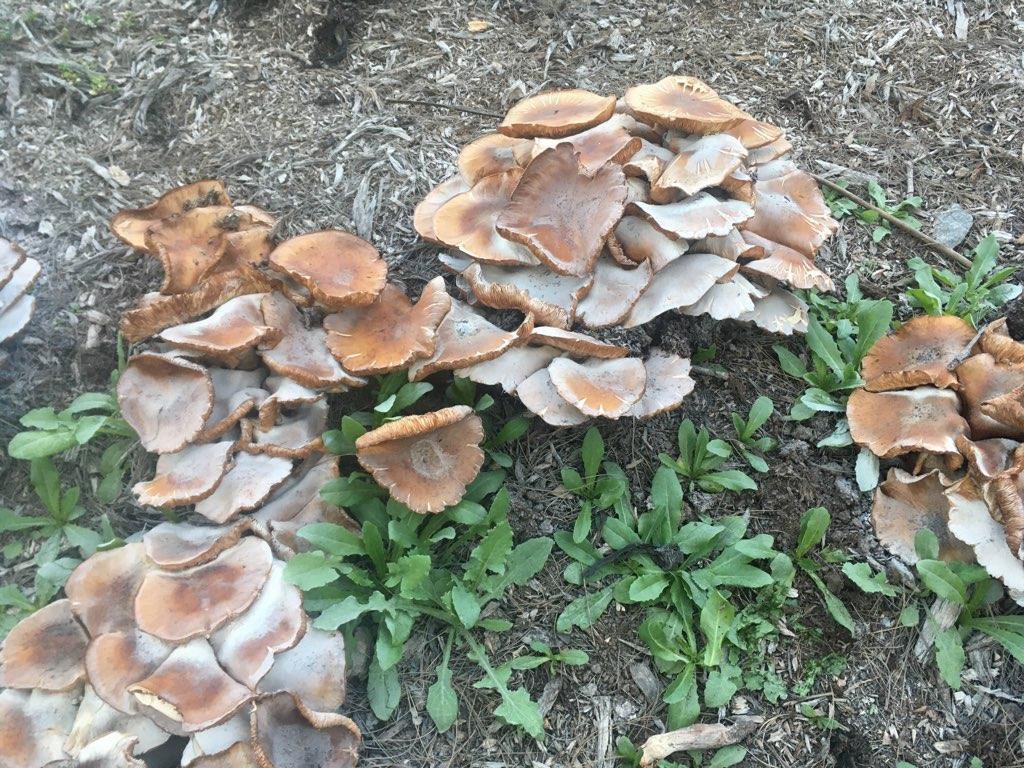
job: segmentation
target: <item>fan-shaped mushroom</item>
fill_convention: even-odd
[[[643,218],[632,216],[623,216],[614,232],[616,238],[629,258],[636,263],[650,262],[653,272],[658,272],[670,263],[686,253],[689,244],[686,240],[676,239],[665,234]]]
[[[701,81],[692,77],[672,75],[652,84],[636,86],[627,90],[624,98],[630,112],[646,122],[668,127],[691,134],[705,134],[719,132],[749,117],[735,106],[721,98],[711,88]]]
[[[573,405],[566,401],[554,386],[548,368],[544,368],[527,377],[516,389],[516,395],[530,411],[552,426],[575,426],[585,423],[589,420],[589,416]]]
[[[689,240],[700,239],[710,235],[725,235],[736,225],[746,221],[754,215],[754,210],[749,204],[736,200],[720,200],[705,192],[701,192],[696,195],[680,202],[658,205],[642,202],[630,203],[629,209],[641,216],[663,233],[671,237]]]
[[[251,514],[254,520],[264,522],[290,520],[300,513],[310,502],[317,498],[321,487],[327,482],[338,477],[338,458],[334,456],[310,456],[293,473],[292,477],[275,492],[260,509]]]
[[[65,588],[72,610],[93,637],[116,631],[130,630],[135,624],[132,602],[145,574],[154,567],[141,543],[131,543],[105,552],[98,552],[77,566],[66,582]]]
[[[77,698],[67,693],[48,693],[40,690],[24,691],[10,689],[0,691],[0,768],[43,768],[57,764],[65,758],[63,747],[65,735],[72,726],[76,713]]]
[[[262,693],[290,692],[308,709],[321,712],[332,712],[337,710],[345,700],[346,690],[346,659],[344,638],[340,632],[309,627],[296,646],[275,655],[272,667],[258,683],[258,690]]]
[[[799,289],[815,289],[819,291],[830,291],[834,289],[834,284],[831,278],[814,263],[812,259],[789,247],[764,239],[752,232],[745,232],[743,236],[748,242],[763,249],[765,255],[743,264],[743,270],[757,274],[764,275]]]
[[[993,417],[991,406],[986,410],[985,405],[1024,386],[1024,364],[999,364],[989,353],[981,353],[968,358],[956,368],[966,419],[970,425],[970,434],[973,439],[980,439],[1002,437],[1018,440],[1024,439],[1024,428]]]
[[[520,383],[537,371],[547,367],[551,360],[560,355],[559,350],[549,346],[520,346],[510,348],[497,357],[457,371],[457,375],[483,385],[501,386],[507,394],[513,394]]]
[[[960,416],[958,398],[954,392],[930,387],[919,387],[912,390],[876,393],[861,389],[855,391],[849,399],[847,409],[851,435],[855,442],[866,447],[879,457],[890,458],[917,451],[959,456],[955,442],[957,437],[967,433],[967,422]]]
[[[589,292],[577,308],[577,315],[582,324],[589,328],[601,328],[621,324],[628,315],[633,306],[650,284],[653,277],[653,269],[650,262],[646,261],[631,269],[623,269],[610,260],[602,257],[595,265],[594,280]]]
[[[529,163],[532,155],[533,144],[530,140],[506,136],[499,133],[492,133],[483,136],[466,145],[459,153],[458,164],[462,177],[469,185],[474,185],[485,177],[524,167]]]
[[[739,269],[736,263],[711,254],[688,253],[669,264],[654,275],[652,281],[633,306],[624,324],[628,328],[644,324],[662,313],[682,307],[692,306],[719,281],[728,278]]]
[[[676,200],[680,193],[684,196],[693,195],[709,187],[720,185],[730,174],[741,166],[748,152],[739,140],[726,133],[719,133],[703,137],[678,154],[663,170],[651,187],[650,196],[656,203],[669,203]]]
[[[352,234],[337,230],[327,230],[298,236],[280,243],[270,254],[269,265],[295,280],[307,289],[315,301],[328,309],[334,310],[371,304],[386,284],[387,264],[381,259],[378,251],[371,244]]]
[[[236,454],[232,465],[224,475],[214,492],[196,504],[195,511],[214,523],[221,524],[228,522],[239,513],[257,508],[268,496],[291,475],[292,464],[289,459],[260,454],[243,453]]]
[[[611,162],[621,166],[641,149],[642,141],[639,137],[632,135],[626,126],[628,117],[620,115],[614,115],[606,121],[585,131],[558,139],[538,139],[534,142],[533,155],[538,155],[545,150],[554,147],[563,142],[570,144],[577,155],[578,161],[585,174],[592,175],[605,165]]]
[[[129,687],[152,673],[171,653],[173,646],[153,636],[136,629],[100,635],[92,640],[86,652],[85,663],[89,681],[98,696],[110,706],[122,713],[133,714],[137,712],[136,700],[127,692]]]
[[[83,764],[89,753],[89,746],[98,740],[114,735],[120,739],[129,738],[135,742],[129,746],[128,755],[140,755],[165,743],[171,736],[143,716],[127,715],[115,709],[101,699],[90,685],[86,685],[73,726],[63,746],[64,751],[73,758],[81,758]]]
[[[789,335],[795,332],[805,333],[808,325],[808,308],[805,302],[794,294],[776,285],[766,296],[754,299],[754,307],[753,311],[740,316],[738,320],[752,322],[759,327],[774,333]]]
[[[0,650],[0,687],[34,689],[59,692],[68,691],[80,683],[85,677],[84,659],[88,636],[73,614],[71,600],[64,599],[56,601],[40,609],[14,627],[7,636]]]
[[[246,446],[246,450],[283,458],[305,458],[323,448],[321,436],[326,425],[328,410],[327,401],[322,398],[311,403],[299,406],[294,414],[267,428],[257,425],[252,434],[252,442]]]
[[[414,227],[417,233],[427,241],[439,244],[443,244],[438,238],[433,226],[433,220],[438,210],[454,197],[468,191],[471,185],[460,175],[456,175],[433,188],[420,203],[418,203],[414,211]]]
[[[894,332],[879,339],[866,354],[862,362],[862,376],[869,391],[882,391],[907,388],[926,384],[941,388],[959,389],[959,382],[949,366],[974,339],[974,331],[969,324],[954,316],[919,316],[905,323]]]
[[[267,399],[268,392],[261,388],[265,371],[261,369],[252,371],[214,368],[208,370],[214,388],[214,400],[212,409],[205,421],[203,429],[195,438],[196,442],[206,442],[219,439],[236,426],[241,419]]]
[[[615,419],[625,414],[642,398],[646,385],[646,370],[642,362],[635,358],[622,358],[615,360],[588,360],[580,364],[567,358],[559,358],[551,362],[547,369],[554,387],[565,401],[588,416],[603,416]]]
[[[572,325],[580,299],[591,289],[593,277],[574,277],[557,274],[544,267],[509,269],[487,265],[473,264],[462,273],[477,299],[485,305],[497,309],[514,309],[526,314],[533,314],[537,322],[562,328],[568,328]]]
[[[745,278],[742,274],[735,274],[728,281],[715,283],[705,294],[692,305],[680,307],[677,311],[684,315],[695,316],[706,314],[716,320],[741,318],[754,312],[756,308],[755,302],[767,296],[768,292]]]
[[[949,501],[949,530],[958,539],[972,548],[977,561],[992,577],[1001,580],[1018,603],[1024,603],[1024,564],[1019,555],[1011,550],[1004,527],[991,515],[983,494],[971,477],[964,477],[945,491]]]
[[[627,415],[637,418],[646,419],[677,408],[685,397],[693,391],[695,383],[690,374],[691,364],[689,359],[659,350],[654,350],[651,355],[644,363],[646,374],[645,388],[642,397],[628,410]]]
[[[838,229],[838,222],[832,218],[830,211],[813,177],[801,171],[795,171],[775,178],[758,180],[755,185],[757,200],[752,217],[741,225],[741,229],[754,233],[765,239],[791,248],[812,258],[822,243]]]
[[[180,523],[165,522],[146,532],[142,544],[149,559],[165,570],[173,571],[187,569],[212,560],[222,552],[235,545],[248,529],[248,524],[244,521],[223,526],[197,526]]]
[[[138,250],[146,250],[145,235],[150,226],[163,219],[182,214],[195,208],[215,206],[230,206],[231,202],[221,181],[214,180],[202,180],[171,189],[160,196],[157,200],[142,208],[121,211],[113,217],[110,223],[111,231],[125,243]]]
[[[525,138],[539,137],[558,138],[577,133],[607,120],[614,112],[616,101],[614,96],[605,97],[582,89],[573,89],[544,92],[521,100],[509,110],[497,130],[507,136]]]
[[[568,352],[572,356],[608,359],[624,357],[628,352],[627,348],[604,342],[582,333],[546,326],[540,326],[533,329],[528,338],[529,343],[537,345],[545,345]]]
[[[985,328],[979,340],[978,345],[982,351],[991,355],[997,362],[1005,364],[1024,364],[1024,342],[1017,341],[1010,337],[1007,326],[1006,318],[1000,318],[989,323]]]
[[[195,351],[221,361],[230,366],[237,365],[247,352],[263,342],[271,346],[280,336],[279,330],[265,325],[260,307],[264,294],[250,294],[231,299],[220,306],[206,319],[169,328],[161,332],[160,337],[174,347]]]
[[[348,718],[338,714],[313,712],[306,709],[289,694],[278,694],[262,698],[256,703],[252,716],[252,741],[258,765],[262,768],[307,768],[312,765],[324,768],[355,768],[361,736],[357,726]]]
[[[140,503],[155,506],[180,506],[194,503],[212,494],[226,471],[234,445],[230,440],[214,443],[191,445],[177,452],[162,454],[157,461],[155,475],[151,480],[138,483],[132,488]]]

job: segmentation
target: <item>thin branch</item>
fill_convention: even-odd
[[[972,355],[974,348],[991,323],[988,323],[978,329],[975,335],[961,351],[947,364],[947,370],[953,371],[969,357]]]
[[[391,104],[402,104],[424,106],[455,111],[487,117],[502,118],[503,116],[497,113],[474,108],[434,101],[409,99],[386,99],[385,102]]]
[[[691,371],[695,373],[712,377],[723,380],[729,380],[729,375],[728,373],[711,368],[699,365],[691,365]]]
[[[951,248],[912,227],[905,222],[837,184],[819,175],[812,173],[810,175],[819,183],[848,198],[861,207],[875,212],[892,225],[915,238],[939,254],[960,264],[966,268],[972,267],[971,261]]]

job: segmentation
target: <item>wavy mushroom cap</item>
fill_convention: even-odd
[[[548,368],[546,367],[535,372],[520,383],[516,389],[516,395],[529,410],[551,426],[576,426],[586,423],[591,418],[566,401],[554,386]]]
[[[692,243],[690,248],[697,252],[711,253],[733,261],[741,259],[759,259],[765,257],[765,248],[761,245],[756,245],[752,239],[757,236],[750,235],[751,241],[735,227],[724,235],[710,235]]]
[[[0,238],[0,288],[4,287],[13,277],[15,273],[23,264],[28,257],[25,251],[15,243],[4,238]]]
[[[738,121],[722,130],[722,132],[734,137],[748,150],[756,149],[771,144],[784,136],[781,128],[775,125],[749,118]]]
[[[506,136],[498,133],[484,135],[463,147],[458,156],[458,164],[462,178],[470,185],[474,185],[485,177],[506,172],[518,168],[523,168],[528,165],[532,157],[533,144],[530,140]]]
[[[204,367],[175,353],[142,352],[131,357],[117,384],[118,403],[123,417],[139,436],[139,440],[146,450],[162,454],[180,451],[198,436],[213,408],[214,390],[210,375]]]
[[[290,417],[281,419],[269,428],[256,424],[251,437],[252,441],[246,446],[245,450],[282,458],[306,458],[323,449],[321,436],[326,426],[329,407],[326,399],[321,397],[317,401],[299,406]]]
[[[971,471],[983,480],[990,480],[1010,467],[1021,444],[1017,441],[1003,438],[994,438],[978,440],[971,440],[966,437],[957,438],[957,447],[966,460]]]
[[[628,328],[639,326],[668,311],[693,305],[719,281],[731,277],[739,269],[736,263],[711,254],[688,253],[669,264],[655,274],[650,284],[633,306],[624,324]]]
[[[26,258],[14,270],[7,275],[6,283],[2,281],[4,274],[0,270],[0,315],[4,314],[18,302],[34,284],[41,272],[42,266],[36,259]]]
[[[513,394],[519,385],[534,373],[546,367],[556,357],[560,355],[561,351],[550,346],[517,346],[507,350],[497,357],[457,371],[457,376],[488,386],[501,386],[507,394]]]
[[[785,156],[792,151],[793,147],[792,143],[784,136],[780,137],[767,144],[749,151],[747,161],[748,167],[760,170],[768,164]]]
[[[1024,377],[1022,377],[1022,384],[1004,394],[999,395],[981,403],[980,410],[986,416],[1016,431],[1015,438],[1024,439]],[[1023,369],[1024,365],[1017,364]]]
[[[325,483],[339,477],[338,456],[321,456],[313,455],[308,458],[293,472],[292,477],[273,493],[263,506],[252,514],[252,519],[257,522],[286,521],[294,518],[301,513],[304,508],[319,497],[319,490]]]
[[[1009,335],[1006,318],[1000,318],[989,323],[983,331],[978,343],[980,350],[991,355],[997,362],[1005,364],[1024,364],[1024,343],[1016,340]]]
[[[127,715],[111,707],[98,696],[92,686],[87,683],[84,687],[75,721],[62,748],[69,756],[80,760],[79,766],[86,764],[83,755],[88,756],[94,743],[102,739],[107,739],[112,735],[133,740],[127,755],[141,755],[167,742],[172,737],[147,718],[140,715]],[[137,768],[145,768],[144,764],[136,763]]]
[[[60,692],[68,691],[85,679],[85,653],[89,638],[73,613],[71,601],[66,599],[53,602],[30,615],[15,626],[6,637],[0,651],[0,687]]]
[[[622,165],[638,152],[643,144],[641,138],[632,135],[626,126],[626,118],[617,114],[606,121],[585,131],[558,139],[536,139],[532,152],[534,158],[544,151],[561,143],[567,143],[571,145],[581,167],[586,175],[592,175],[605,165],[611,163]]]
[[[81,768],[146,768],[146,763],[134,757],[138,740],[136,736],[123,734],[115,730],[104,735],[85,745],[79,753],[75,764]]]
[[[153,224],[163,219],[179,215],[196,208],[216,206],[230,206],[231,202],[223,183],[216,180],[201,180],[196,182],[171,189],[160,196],[157,200],[142,208],[121,211],[113,217],[110,223],[111,230],[117,237],[130,246],[138,250],[146,250],[146,232]]]
[[[974,338],[975,332],[969,324],[955,316],[919,316],[905,323],[894,332],[879,339],[863,357],[861,374],[865,382],[865,388],[871,391],[884,391],[925,385],[955,389],[959,388],[958,376],[948,367]]]
[[[533,329],[528,338],[528,343],[536,345],[546,345],[567,352],[572,356],[611,359],[624,357],[628,352],[627,348],[604,342],[582,333],[549,326],[538,326]]]
[[[851,436],[856,443],[867,448],[880,458],[891,458],[913,452],[959,455],[955,442],[956,438],[967,433],[968,425],[959,412],[959,402],[955,392],[929,387],[920,387],[911,390],[877,393],[858,388],[850,397],[847,407]]]
[[[163,522],[144,534],[142,544],[149,559],[162,569],[170,571],[183,570],[208,562],[224,551],[235,545],[248,530],[248,522],[242,521],[222,526],[198,526],[182,523]]]
[[[261,369],[251,371],[217,368],[209,368],[208,372],[214,387],[214,401],[212,410],[205,420],[203,429],[196,438],[196,442],[207,442],[220,439],[237,425],[241,419],[253,410],[262,405],[268,397],[268,392],[261,387],[265,372]]]
[[[257,508],[272,492],[289,478],[293,465],[289,459],[260,454],[242,453],[236,454],[232,465],[224,475],[214,492],[196,504],[194,511],[216,524],[226,523],[240,513]]]
[[[522,100],[510,109],[498,127],[498,132],[507,136],[523,138],[543,137],[548,138],[558,138],[568,136],[592,127],[609,119],[615,111],[616,98],[612,96],[603,96],[581,89],[546,91]]]
[[[693,304],[677,308],[679,313],[689,316],[697,316],[705,314],[716,320],[731,319],[738,319],[748,315],[755,311],[757,301],[767,296],[768,291],[746,279],[742,274],[735,274],[727,282],[718,282],[711,286],[704,295]]]
[[[626,195],[625,177],[620,166],[605,165],[591,177],[584,174],[571,145],[560,144],[539,154],[524,172],[507,208],[499,214],[496,225],[498,233],[525,246],[542,262],[560,274],[584,275],[590,272],[609,234],[622,216]]]
[[[586,328],[602,328],[621,324],[629,314],[630,310],[650,284],[653,277],[653,267],[649,261],[645,261],[630,269],[624,269],[610,259],[604,258],[598,260],[595,266],[593,283],[589,291],[577,308],[577,317]]]
[[[669,236],[641,217],[627,215],[622,218],[614,230],[614,236],[630,260],[637,263],[649,262],[654,272],[658,272],[670,263],[686,253],[689,246],[688,241]]]
[[[805,333],[808,326],[808,308],[805,302],[797,296],[776,285],[766,296],[755,298],[753,311],[742,315],[737,319],[750,322],[767,331],[789,336],[794,333]]]
[[[567,358],[559,358],[552,361],[547,370],[555,388],[565,401],[588,416],[602,416],[614,419],[626,414],[643,396],[646,385],[646,370],[642,361],[635,358],[622,358],[614,360],[588,360],[580,364]]]
[[[135,625],[133,603],[134,597],[144,577],[154,566],[141,543],[130,543],[115,549],[96,553],[77,566],[65,583],[65,590],[73,611],[92,637],[112,632],[131,630]]]
[[[128,691],[129,687],[150,674],[168,657],[173,649],[172,645],[136,629],[100,635],[92,640],[86,652],[85,662],[89,683],[101,699],[112,708],[124,714],[135,714],[138,710],[135,700]]]
[[[651,187],[651,198],[657,203],[669,203],[677,200],[679,196],[691,196],[709,187],[721,185],[726,178],[742,165],[747,155],[747,151],[739,140],[725,133],[704,136],[678,155],[666,167]]]
[[[737,200],[720,200],[705,191],[683,201],[662,205],[640,202],[629,203],[629,211],[642,217],[667,236],[678,239],[697,240],[712,235],[726,235],[737,225],[747,221],[754,215],[754,209],[747,203]]]
[[[253,226],[252,218],[230,207],[214,206],[193,209],[177,216],[163,219],[151,225],[146,232],[146,250],[155,255],[161,262],[165,273],[159,292],[166,294],[184,293],[194,288],[208,275],[212,272],[225,253],[227,233]]]
[[[994,578],[998,579],[1009,589],[1011,594],[1018,603],[1022,602],[1021,593],[1024,593],[1024,564],[1018,554],[1011,550],[1006,531],[1001,523],[993,518],[982,492],[971,477],[965,477],[945,491],[949,501],[949,530],[955,537],[973,549],[976,561]]]
[[[742,237],[756,247],[763,249],[764,255],[744,264],[742,269],[757,274],[764,275],[798,289],[813,289],[823,292],[833,291],[835,286],[831,278],[815,264],[813,260],[798,251],[784,245],[767,240],[751,232],[745,232]]]
[[[419,513],[438,512],[461,499],[469,482],[475,478],[483,463],[484,454],[480,447],[483,436],[482,423],[469,406],[452,406],[432,413],[403,417],[364,434],[356,440],[356,455],[361,465],[370,472],[378,483],[389,490],[393,498]]]
[[[672,75],[655,83],[636,86],[627,90],[624,98],[630,112],[644,121],[692,134],[706,134],[719,132],[749,117],[729,102],[721,98],[706,84],[696,78]]]
[[[226,471],[234,446],[233,441],[222,441],[215,443],[190,445],[174,453],[161,454],[156,463],[156,473],[151,480],[138,483],[132,488],[140,504],[162,507],[171,507],[192,504],[212,494]]]
[[[659,350],[653,350],[649,358],[643,363],[646,373],[646,381],[643,395],[630,409],[626,414],[635,418],[647,419],[679,407],[685,397],[695,389],[695,381],[690,377],[691,363],[689,359]]]
[[[0,343],[3,343],[15,337],[27,327],[32,318],[36,302],[35,297],[29,294],[23,294],[6,307],[0,310]]]
[[[22,691],[7,689],[0,692],[0,768],[45,768],[55,765],[61,765],[66,757],[63,748],[65,736],[72,726],[77,712],[77,698],[66,693],[48,693],[40,690]]]
[[[469,284],[474,296],[484,305],[496,309],[513,309],[526,314],[533,314],[537,322],[568,329],[573,323],[580,300],[591,288],[594,278],[590,276],[578,277],[557,274],[544,267],[529,267],[518,269],[509,269],[481,264],[472,264],[462,273]]]
[[[1000,402],[1012,407],[1014,400],[1012,393],[1024,386],[1024,364],[1000,364],[989,353],[981,353],[968,358],[956,368],[956,375],[960,384],[960,392],[967,420],[970,425],[970,433],[973,440],[1002,437],[1017,440],[1024,440],[1024,425],[1018,426],[1003,421],[1001,417],[1010,416],[998,404],[994,413],[991,405],[986,409],[986,404],[998,400],[1003,396],[1010,394],[1010,398]]]
[[[262,299],[267,294],[251,294],[234,298],[221,305],[206,319],[169,328],[161,332],[160,337],[173,347],[196,351],[232,366],[237,365],[248,351],[263,343],[272,343],[278,336],[277,330],[264,324],[264,319],[260,308]]]
[[[456,196],[468,191],[471,187],[461,175],[456,175],[433,188],[415,207],[413,221],[415,230],[423,239],[436,244],[443,244],[438,238],[433,225],[434,218],[438,210]]]
[[[269,265],[300,283],[309,291],[315,301],[328,309],[334,310],[370,304],[385,286],[388,267],[375,247],[357,236],[338,230],[326,230],[298,236],[282,242],[270,254]]]
[[[313,712],[307,709],[289,694],[278,694],[262,698],[256,703],[251,716],[252,741],[257,763],[260,768],[355,768],[357,762],[361,735],[357,725],[341,714]]]
[[[290,691],[306,709],[319,712],[332,712],[338,710],[345,701],[346,693],[346,658],[344,638],[341,632],[308,627],[296,646],[276,654],[272,667],[258,683],[258,692],[272,694]]]
[[[756,182],[756,204],[753,217],[744,223],[740,228],[788,247],[812,258],[822,243],[838,230],[838,222],[834,219],[813,177],[799,170],[766,180],[762,178]]]

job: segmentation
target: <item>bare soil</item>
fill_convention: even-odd
[[[921,194],[927,215],[957,202],[976,217],[967,245],[989,230],[998,233],[1006,261],[1023,261],[1024,8],[1010,0],[890,3],[883,0],[732,2],[506,2],[334,3],[299,0],[180,2],[176,0],[0,0],[0,71],[6,96],[0,123],[0,235],[17,241],[44,264],[35,319],[28,333],[4,351],[0,373],[0,443],[15,433],[17,416],[32,407],[64,404],[79,392],[104,385],[114,364],[118,313],[157,282],[158,264],[119,245],[105,227],[115,210],[144,203],[168,187],[201,177],[222,177],[236,199],[253,202],[282,216],[282,236],[331,226],[352,230],[372,240],[414,294],[437,270],[436,249],[419,242],[411,227],[412,207],[431,186],[451,175],[458,147],[492,127],[495,119],[449,106],[499,112],[527,94],[557,86],[614,92],[676,72],[698,75],[752,113],[787,128],[798,162],[816,172],[876,179],[895,196]],[[793,635],[771,651],[770,662],[791,685],[829,653],[847,658],[845,672],[817,680],[807,695],[772,705],[751,694],[738,703],[765,716],[744,765],[783,768],[822,766],[889,768],[897,762],[959,768],[974,754],[990,768],[1024,767],[1024,669],[984,641],[971,646],[964,689],[955,695],[911,655],[915,632],[895,626],[899,603],[843,590],[860,630],[853,640],[827,619],[811,586],[801,583],[800,612],[789,620]],[[473,689],[471,668],[456,669],[462,717],[449,734],[437,736],[423,707],[440,647],[429,637],[405,671],[411,692],[391,722],[376,722],[356,681],[348,705],[365,732],[365,766],[611,766],[596,750],[598,711],[610,711],[612,733],[640,741],[663,728],[659,708],[636,684],[637,667],[654,667],[635,635],[636,613],[610,613],[591,632],[555,637],[554,617],[576,592],[560,578],[565,562],[556,555],[547,569],[504,608],[516,629],[491,641],[499,659],[518,652],[534,636],[588,650],[592,664],[562,671],[554,683],[543,670],[529,673],[524,682],[535,696],[554,695],[543,746],[495,723],[490,694]],[[730,415],[767,393],[784,412],[799,388],[779,370],[767,335],[737,324],[672,317],[627,340],[683,352],[714,345],[728,379],[703,378],[682,411],[646,423],[608,424],[602,430],[614,457],[645,487],[661,450],[671,450],[681,417],[726,433]],[[824,421],[797,425],[775,418],[769,425],[782,444],[757,492],[690,499],[698,512],[749,513],[753,527],[792,547],[799,517],[808,506],[825,505],[834,518],[831,544],[889,567],[891,581],[900,578],[865,522],[870,499],[855,491],[852,451],[825,452],[814,445],[830,429]],[[557,479],[560,465],[578,462],[580,431],[551,431],[539,424],[519,445],[511,482],[514,526],[522,536],[570,527],[577,511]],[[909,256],[938,259],[900,234],[874,245],[866,228],[848,221],[821,256],[836,283],[855,270],[870,291],[896,299]],[[33,507],[22,467],[0,457],[0,505]],[[125,499],[107,511],[122,531],[136,530],[156,518]],[[807,702],[839,721],[839,730],[822,730],[799,712]],[[471,32],[470,21],[488,21],[485,31]]]

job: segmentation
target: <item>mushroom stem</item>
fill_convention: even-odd
[[[873,211],[894,226],[918,240],[936,252],[954,261],[967,268],[972,267],[972,262],[964,256],[920,231],[910,226],[903,221],[874,205],[863,198],[835,183],[817,174],[809,174],[820,184],[848,198],[863,208]]]
[[[384,103],[393,104],[402,104],[424,106],[455,111],[487,117],[500,118],[504,117],[504,115],[490,111],[440,102],[436,102],[427,100],[405,99],[386,99]]]

